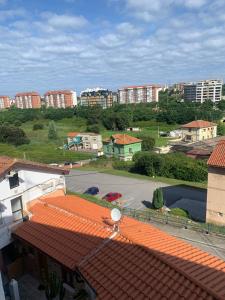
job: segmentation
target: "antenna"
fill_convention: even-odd
[[[119,209],[115,208],[114,207],[111,211],[111,217],[114,222],[115,222],[114,227],[113,226],[114,231],[118,232],[119,231],[119,227],[118,224],[122,216],[122,215]]]

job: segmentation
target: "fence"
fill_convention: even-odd
[[[121,210],[123,214],[137,219],[141,221],[148,222],[150,221],[165,224],[169,224],[169,225],[178,227],[188,229],[205,233],[212,233],[218,235],[219,235],[225,238],[225,227],[219,226],[213,224],[207,223],[202,223],[193,221],[187,218],[177,217],[179,216],[169,215],[168,213],[164,214],[150,209],[148,210],[139,210],[128,208],[121,208]]]

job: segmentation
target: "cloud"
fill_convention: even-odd
[[[17,17],[21,17],[21,18],[26,16],[26,11],[24,9],[20,8],[20,9],[3,10],[0,11],[0,21],[4,21],[8,19],[12,19]]]
[[[84,27],[89,22],[82,16],[69,15],[61,14],[62,15],[57,14],[47,13],[43,13],[42,15],[46,20],[49,26],[50,26],[53,28],[72,28],[74,29]]]

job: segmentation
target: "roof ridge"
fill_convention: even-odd
[[[219,295],[207,285],[202,284],[200,280],[196,279],[183,269],[180,268],[177,264],[167,260],[164,256],[164,255],[159,254],[158,251],[152,249],[137,241],[133,241],[125,234],[120,234],[123,238],[127,239],[130,243],[135,244],[133,243],[138,244],[143,247],[146,251],[150,252],[156,259],[162,262],[171,268],[175,270],[179,273],[198,286],[202,289],[206,291],[212,296],[216,298],[214,299],[221,300],[225,300],[225,297],[221,298],[221,296]],[[134,226],[136,225],[131,225]]]

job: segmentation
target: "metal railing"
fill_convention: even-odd
[[[211,233],[222,236],[225,238],[225,228],[224,226],[220,226],[208,223],[204,223],[196,222],[187,218],[183,218],[178,216],[170,215],[168,214],[170,213],[163,213],[155,211],[151,209],[145,210],[139,210],[128,208],[121,208],[121,210],[123,214],[134,218],[140,221],[147,222],[154,222],[163,224],[167,224],[169,225],[201,232],[208,234]]]

